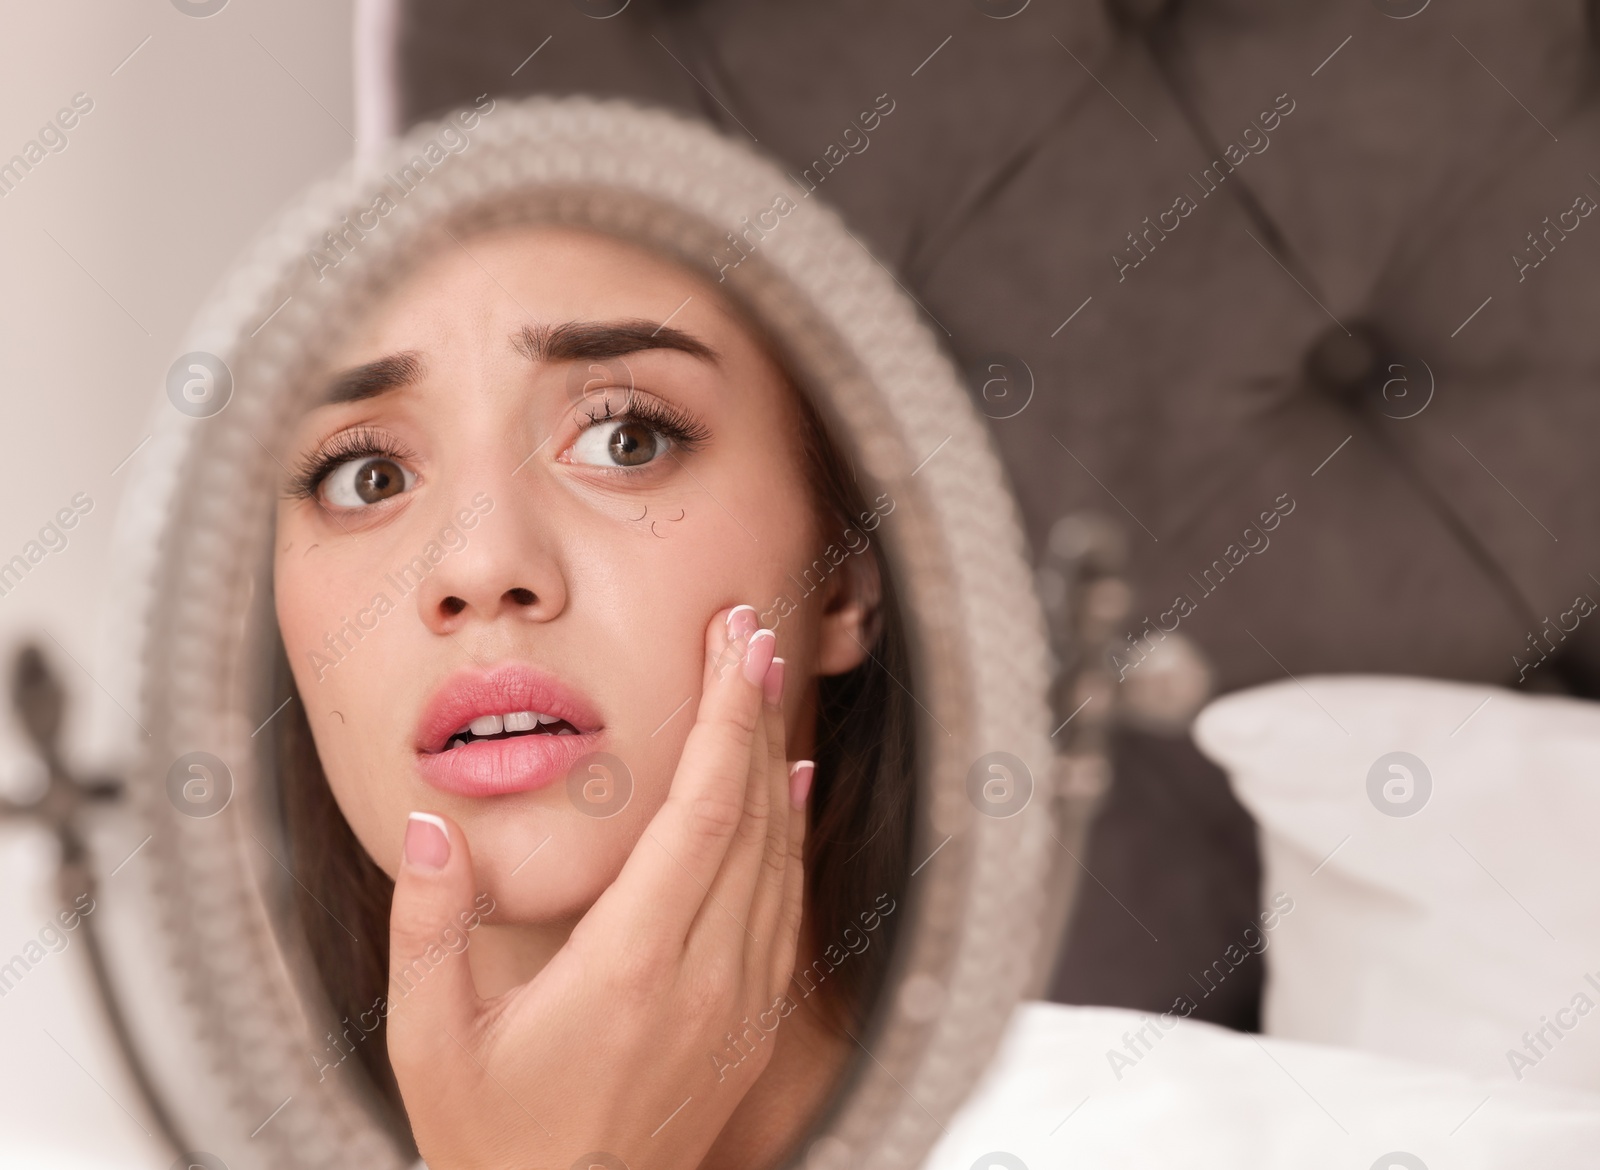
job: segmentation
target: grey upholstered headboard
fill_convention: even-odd
[[[1034,386],[1024,411],[992,422],[1037,548],[1060,516],[1093,509],[1125,526],[1134,594],[1128,670],[1165,629],[1199,649],[1222,691],[1311,671],[1407,673],[1593,694],[1600,690],[1600,624],[1562,621],[1578,594],[1599,597],[1597,406],[1600,159],[1594,10],[1579,0],[1337,0],[1305,6],[1270,0],[810,0],[476,0],[402,0],[394,42],[401,125],[489,93],[615,94],[691,112],[756,143],[832,202],[921,304],[979,387],[994,369]],[[1253,827],[1216,770],[1182,737],[1127,729],[1116,740],[1116,781],[1093,835],[1083,890],[1053,991],[1061,1000],[1164,1009],[1235,939],[1256,908],[1258,870]],[[1261,970],[1249,964],[1201,1003],[1197,1016],[1247,1029],[1256,1024]]]

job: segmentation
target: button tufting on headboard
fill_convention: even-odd
[[[1107,0],[1107,7],[1114,22],[1122,26],[1142,30],[1170,17],[1179,6],[1179,0]]]
[[[1344,327],[1333,323],[1313,342],[1305,357],[1305,372],[1311,384],[1346,406],[1355,406],[1381,385],[1389,364],[1392,347],[1377,327],[1366,321],[1355,321]]]

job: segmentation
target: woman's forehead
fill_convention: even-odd
[[[677,351],[746,386],[794,383],[765,332],[711,280],[682,262],[639,244],[585,228],[539,225],[455,236],[413,267],[371,305],[322,366],[306,409],[367,398],[425,380],[429,375],[463,367],[612,363],[653,352]]]
[[[743,331],[738,316],[710,281],[671,258],[634,243],[592,231],[561,227],[530,227],[454,237],[406,275],[365,318],[359,340],[396,340],[388,334],[455,336],[475,326],[486,332],[504,332],[506,327],[544,329],[570,322],[632,318],[685,328],[685,320],[721,334]]]

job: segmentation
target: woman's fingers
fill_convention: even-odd
[[[704,903],[745,817],[751,756],[762,700],[761,684],[772,661],[775,636],[768,630],[756,630],[754,609],[741,605],[722,619],[714,618],[707,629],[705,682],[695,723],[688,736],[666,801],[651,821],[603,902],[622,919],[618,926],[640,938],[667,939],[681,946]]]
[[[402,862],[396,879],[391,912],[388,1047],[394,1065],[411,1070],[438,1066],[442,1056],[454,1063],[458,1042],[468,1046],[480,1003],[466,954],[470,928],[477,926],[470,850],[460,827],[442,815],[412,812],[406,830]]]
[[[781,705],[782,665],[777,665],[769,676],[764,700],[763,724],[766,729],[766,754],[760,761],[761,783],[767,794],[768,809],[767,830],[763,844],[762,862],[753,896],[750,917],[751,938],[747,942],[753,956],[759,956],[760,970],[764,973],[774,958],[774,939],[783,902],[789,854],[788,837],[791,817],[784,719]]]
[[[786,771],[786,786],[789,804],[786,841],[787,856],[782,903],[774,936],[774,949],[771,974],[773,997],[783,994],[790,983],[798,950],[804,905],[805,885],[804,848],[811,804],[810,794],[815,774],[814,761],[804,760],[790,765]]]
[[[745,814],[709,892],[708,900],[690,933],[690,946],[698,945],[718,955],[753,955],[763,942],[754,920],[757,897],[767,860],[772,814],[785,811],[781,800],[775,804],[770,777],[771,740],[774,734],[781,735],[781,728],[774,729],[768,702],[773,674],[784,669],[775,657],[762,683],[762,705],[752,739],[746,782]],[[764,973],[766,960],[764,952],[759,970]]]

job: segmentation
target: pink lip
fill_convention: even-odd
[[[419,770],[424,780],[439,790],[465,796],[489,796],[540,789],[562,780],[580,758],[598,749],[604,726],[590,702],[545,673],[520,664],[506,664],[487,671],[466,668],[446,680],[425,707],[419,720],[415,742]],[[533,710],[558,717],[579,729],[576,735],[529,735],[506,739],[475,742],[443,751],[453,733],[479,716]]]

